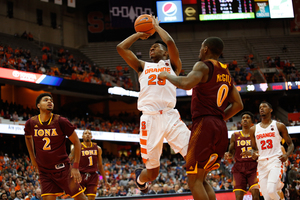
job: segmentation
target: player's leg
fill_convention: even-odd
[[[88,173],[82,174],[82,179],[81,186],[86,187],[85,193],[88,198],[88,200],[95,200],[97,189],[97,187],[99,179],[98,175],[95,171],[94,173]]]
[[[249,163],[249,168],[248,170],[249,172],[247,176],[248,181],[247,181],[250,187],[249,190],[251,192],[252,196],[252,200],[259,200],[260,198],[260,194],[258,185],[257,174],[257,163],[255,162],[251,163]]]
[[[58,186],[52,179],[52,176],[54,176],[58,173],[46,173],[41,171],[39,172],[41,187],[41,195],[43,200],[56,200],[57,195],[63,193],[63,189]]]
[[[280,197],[277,192],[278,190],[278,185],[279,185],[281,181],[282,171],[283,166],[281,161],[277,158],[273,158],[273,160],[269,160],[270,172],[268,176],[267,190],[269,195],[272,199],[280,199]]]
[[[259,200],[260,198],[260,194],[259,189],[252,189],[251,192],[252,196],[252,200]]]
[[[260,161],[258,162],[257,171],[257,175],[258,183],[260,191],[263,196],[265,200],[272,200],[269,195],[268,192],[267,187],[268,181],[269,169],[267,167],[267,161]]]
[[[206,171],[205,178],[204,182],[203,183],[204,186],[208,196],[210,200],[214,199],[212,200],[216,199],[215,193],[212,187],[206,180],[207,175],[209,171]]]
[[[232,170],[233,171],[233,182],[234,188],[233,192],[235,192],[236,200],[243,200],[243,197],[246,192],[247,186],[247,181],[245,173],[243,173],[237,170],[241,170],[246,167],[245,166],[244,163],[236,162]]]
[[[246,194],[242,191],[235,191],[236,200],[243,200],[244,194]]]
[[[207,193],[206,189],[207,186],[205,182],[206,187],[204,185],[206,171],[203,169],[198,168],[198,170],[197,174],[188,174],[188,184],[193,196],[194,200],[210,200],[209,194]]]
[[[160,158],[162,151],[163,141],[164,137],[162,133],[162,129],[165,125],[162,119],[162,115],[142,115],[140,121],[141,121],[140,130],[140,139],[141,153],[143,161],[146,166],[146,169],[135,169],[136,180],[135,180],[138,187],[144,193],[148,192],[148,187],[147,182],[152,181],[156,179],[159,173],[160,165]]]
[[[75,199],[73,200],[87,200],[87,198],[84,193],[81,193],[76,196],[71,196]],[[95,197],[94,198],[95,200]]]

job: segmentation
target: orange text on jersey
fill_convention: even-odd
[[[229,86],[231,86],[231,76],[227,74],[217,74],[217,78],[216,82],[220,82],[220,81],[224,82],[228,82]]]
[[[58,136],[58,135],[55,128],[53,129],[34,129],[34,136],[38,137],[37,136],[43,137],[48,136]]]
[[[275,137],[275,132],[268,132],[270,133],[266,133],[260,134],[256,136],[258,140],[259,139],[267,137]]]
[[[166,72],[170,73],[171,69],[166,67],[161,67],[163,68],[150,68],[145,70],[145,74],[147,74],[153,72],[157,72],[168,71]]]
[[[96,155],[97,155],[97,150],[83,150],[85,151],[80,151],[82,152],[82,156]]]
[[[251,146],[251,140],[237,140],[237,146],[243,146],[248,145],[246,146]]]

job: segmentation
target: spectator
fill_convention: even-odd
[[[229,190],[233,189],[232,185],[228,182],[224,182],[226,183],[220,188],[223,190]]]
[[[14,190],[11,190],[9,200],[15,200],[16,196],[16,194]]]
[[[230,129],[231,130],[237,130],[237,127],[235,123],[234,122]]]
[[[152,190],[149,191],[149,194],[159,194],[160,190],[161,192],[159,185],[158,184],[154,184],[152,187]]]
[[[13,119],[11,120],[16,122],[19,121],[18,115],[16,111],[14,111],[14,112],[11,119]]]
[[[124,186],[122,185],[121,185],[119,190],[117,194],[117,196],[126,196],[127,194],[127,192]]]
[[[7,194],[6,193],[2,193],[0,197],[2,197],[0,199],[3,200],[8,200]]]
[[[16,196],[14,200],[23,200],[21,191],[19,190],[18,190],[15,192]]]
[[[117,191],[116,187],[111,187],[111,195],[110,193],[109,197],[116,197],[117,195]]]

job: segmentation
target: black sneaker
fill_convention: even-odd
[[[148,193],[148,186],[147,182],[142,185],[137,182],[137,179],[141,173],[143,169],[141,168],[139,168],[135,170],[135,173],[136,177],[135,182],[139,190],[144,193]]]

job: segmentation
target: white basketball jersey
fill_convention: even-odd
[[[256,127],[255,134],[255,138],[258,150],[259,156],[258,160],[275,157],[276,156],[278,157],[282,155],[281,144],[282,137],[281,137],[276,124],[276,121],[273,120],[271,124],[266,128],[263,128],[259,125],[262,123],[257,124]]]
[[[163,71],[166,71],[173,75],[176,75],[171,66],[170,60],[161,60],[157,63],[153,63],[145,62],[144,70],[139,77],[140,87],[140,91],[138,101],[138,109],[143,112],[149,112],[162,110],[166,108],[174,108],[176,103],[176,87],[171,83],[167,80],[161,81],[158,78],[158,74]]]

